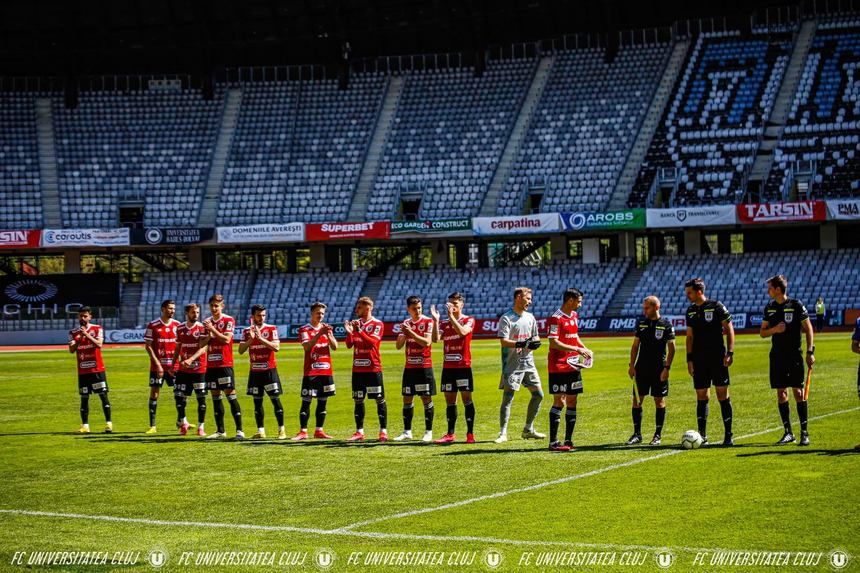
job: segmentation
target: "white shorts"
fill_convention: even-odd
[[[520,386],[533,387],[539,387],[541,383],[539,373],[535,370],[526,370],[524,371],[515,371],[507,375],[503,373],[500,382],[499,389],[509,389],[515,392],[519,390]]]

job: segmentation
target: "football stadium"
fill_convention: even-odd
[[[575,0],[176,0],[77,2],[7,0],[0,5],[0,546],[0,571],[459,572],[608,571],[860,571],[860,5],[857,0],[679,1]]]

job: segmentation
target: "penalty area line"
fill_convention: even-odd
[[[335,530],[342,532],[390,520],[416,516],[432,512],[456,508],[478,502],[500,498],[515,494],[529,492],[602,474],[613,470],[620,469],[682,453],[683,449],[677,449],[635,459],[556,479],[517,488],[506,490],[436,506],[407,511],[356,522],[344,526]],[[860,406],[815,416],[808,419],[811,421],[860,410]],[[746,439],[773,432],[782,429],[782,426],[770,428],[747,434],[736,438],[738,440]]]

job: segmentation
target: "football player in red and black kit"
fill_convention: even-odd
[[[202,322],[206,332],[203,343],[208,345],[207,357],[206,384],[212,395],[214,414],[217,430],[208,436],[208,439],[218,439],[226,437],[224,422],[225,410],[222,397],[226,395],[236,427],[236,439],[244,439],[241,413],[241,409],[235,387],[235,378],[232,348],[234,340],[235,319],[223,313],[225,305],[223,294],[213,294],[208,301],[211,315]]]
[[[90,307],[83,306],[78,313],[80,327],[69,332],[69,352],[75,354],[78,376],[78,385],[80,397],[80,412],[82,424],[78,433],[90,433],[88,421],[89,409],[89,394],[97,394],[101,400],[106,423],[105,433],[112,433],[111,406],[108,395],[108,389],[105,369],[101,354],[104,338],[104,332],[101,326],[90,323],[92,316]]]
[[[147,326],[144,336],[145,348],[150,360],[149,386],[150,390],[149,405],[149,419],[150,427],[145,434],[157,434],[156,423],[157,402],[162,384],[167,383],[168,387],[174,387],[174,377],[171,373],[176,344],[176,332],[180,323],[173,318],[175,311],[175,301],[168,299],[161,302],[161,318],[151,321]],[[181,426],[181,417],[177,417],[177,427]]]
[[[577,418],[577,396],[583,392],[583,384],[580,370],[583,363],[592,358],[592,353],[582,342],[578,333],[578,309],[582,306],[583,294],[578,289],[570,288],[563,293],[563,305],[547,320],[547,338],[549,342],[548,364],[549,386],[553,399],[553,405],[550,410],[550,439],[549,450],[554,451],[569,451],[574,449],[572,438]],[[565,439],[564,443],[557,440],[558,429],[561,421],[562,409],[565,405]]]
[[[299,338],[305,353],[301,391],[300,432],[291,439],[297,441],[308,439],[307,431],[312,398],[317,398],[317,406],[315,414],[316,425],[313,437],[320,439],[332,439],[330,435],[326,434],[323,427],[326,415],[326,407],[328,398],[336,394],[331,359],[331,352],[339,347],[334,335],[332,326],[323,322],[327,307],[324,303],[317,301],[310,306],[310,322],[299,329]]]
[[[475,443],[473,431],[474,427],[475,409],[472,399],[472,393],[474,389],[470,347],[475,325],[475,319],[462,313],[465,301],[461,293],[455,292],[448,295],[447,308],[448,319],[440,322],[440,316],[435,306],[431,306],[430,312],[435,322],[440,323],[437,332],[438,336],[434,341],[442,340],[444,357],[441,381],[441,387],[446,399],[447,434],[434,442],[439,444],[454,442],[457,416],[457,393],[461,394],[465,412],[467,431],[466,443]]]
[[[204,428],[206,409],[206,390],[205,376],[207,365],[206,355],[207,347],[204,340],[205,330],[203,326],[198,320],[200,313],[200,306],[194,302],[184,306],[186,322],[179,325],[177,329],[177,340],[172,369],[175,373],[174,395],[177,406],[178,414],[181,419],[180,428],[180,435],[186,435],[189,425],[185,413],[188,397],[194,392],[198,405],[198,424],[197,435],[202,437],[206,436]]]
[[[356,431],[347,441],[364,441],[365,397],[373,399],[377,402],[377,410],[380,427],[379,441],[384,442],[388,440],[387,427],[387,406],[385,398],[380,349],[384,326],[382,322],[372,316],[374,304],[372,299],[366,296],[358,299],[355,309],[357,320],[345,322],[347,348],[354,348],[352,375],[352,395],[355,403],[354,412]]]
[[[272,403],[278,426],[278,439],[286,439],[286,432],[284,426],[284,411],[279,397],[283,392],[277,369],[275,354],[281,348],[277,326],[265,323],[267,311],[264,305],[256,304],[251,309],[252,315],[251,326],[244,331],[242,340],[239,345],[239,354],[249,352],[250,367],[247,394],[253,396],[255,416],[258,430],[252,438],[259,439],[265,438],[263,400],[264,395],[268,395]]]
[[[425,432],[421,441],[428,442],[432,441],[432,430],[434,415],[432,396],[436,394],[436,384],[432,366],[431,345],[434,339],[438,339],[439,321],[422,314],[423,306],[421,298],[413,295],[406,299],[407,309],[410,317],[401,324],[401,331],[398,335],[395,343],[398,350],[405,347],[405,363],[402,382],[404,432],[393,439],[397,441],[412,440],[412,420],[414,411],[413,402],[415,395],[420,396],[424,405],[425,423]]]

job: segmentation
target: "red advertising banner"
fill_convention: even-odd
[[[795,202],[742,204],[737,206],[738,219],[740,223],[753,224],[777,222],[815,221],[826,221],[827,211],[826,201],[797,201]]]
[[[0,248],[40,247],[41,239],[41,230],[0,230]]]
[[[340,239],[388,239],[390,235],[390,221],[377,221],[375,222],[355,222],[335,223],[307,224],[305,228],[306,232],[305,237],[306,241],[320,241]]]

